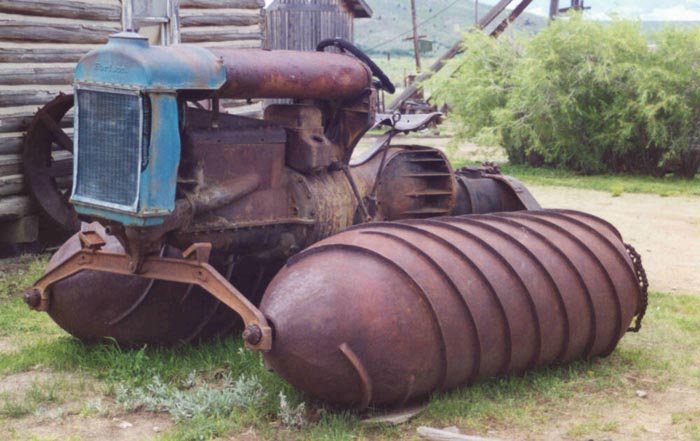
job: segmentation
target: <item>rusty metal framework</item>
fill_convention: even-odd
[[[580,212],[542,209],[526,187],[493,164],[455,169],[443,151],[425,146],[393,144],[396,134],[420,130],[443,115],[376,114],[377,92],[394,88],[382,70],[348,41],[324,40],[317,52],[151,47],[139,34],[123,33],[82,60],[77,70],[80,86],[97,82],[83,101],[78,87],[74,175],[88,198],[70,198],[75,210],[58,210],[68,228],[83,220],[79,230],[52,256],[45,273],[24,296],[30,308],[45,312],[69,333],[89,343],[108,337],[126,346],[182,344],[240,331],[248,349],[261,351],[268,365],[292,384],[318,398],[347,407],[400,404],[489,376],[515,373],[545,365],[610,354],[627,330],[638,331],[648,303],[646,278],[639,255],[623,242],[618,231],[604,220]],[[54,142],[69,149],[59,123],[74,101],[65,95],[38,113],[33,125],[43,153],[27,157],[40,173]],[[221,99],[284,98],[293,102],[267,106],[262,117],[250,118],[220,112]],[[353,158],[358,143],[369,129],[382,126],[388,129],[375,145]],[[114,206],[115,193],[135,198],[133,207]],[[126,172],[105,178],[100,171],[117,167]],[[37,189],[48,188],[49,181],[36,180]],[[346,53],[323,53],[330,45]],[[96,80],[132,81],[134,85]]]

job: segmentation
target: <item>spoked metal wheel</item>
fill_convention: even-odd
[[[63,230],[68,233],[77,232],[81,226],[74,208],[68,202],[72,182],[73,146],[73,141],[66,131],[64,118],[74,104],[73,94],[60,94],[36,113],[28,129],[24,143],[23,160],[25,178],[30,190],[43,212]]]

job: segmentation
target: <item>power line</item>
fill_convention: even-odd
[[[417,24],[417,28],[431,21],[458,3],[464,0],[455,0],[444,8]],[[380,47],[397,40],[407,34],[412,33],[412,28],[406,31],[396,35],[393,37],[368,49],[364,50],[367,52],[370,52]]]

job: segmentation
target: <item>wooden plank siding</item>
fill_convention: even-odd
[[[36,216],[36,206],[30,203],[22,170],[23,136],[36,110],[62,92],[70,93],[75,65],[83,55],[105,43],[109,35],[121,31],[121,5],[119,0],[0,0],[0,221],[0,229],[28,230],[11,227],[7,222],[19,222],[25,217]],[[181,0],[181,41],[205,47],[261,47],[263,38],[263,0]],[[71,111],[61,124],[70,133],[72,118]],[[0,234],[0,242],[6,240],[6,235]]]
[[[338,37],[353,41],[353,22],[355,15],[348,7],[346,2],[341,0],[276,0],[268,9],[266,15],[266,24],[265,47],[269,49],[284,49],[310,51],[315,51],[318,43],[324,39]]]

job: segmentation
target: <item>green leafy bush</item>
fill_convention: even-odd
[[[521,36],[496,40],[477,32],[466,34],[464,42],[465,52],[428,83],[435,97],[449,105],[459,128],[458,136],[482,143],[499,143],[505,147],[512,163],[562,167],[588,174],[627,172],[658,175],[671,171],[686,177],[694,176],[700,165],[700,30],[669,28],[648,38],[638,22],[622,21],[599,23],[573,16],[565,20],[557,20],[535,37]]]

